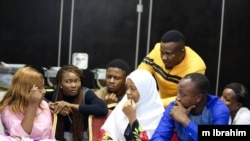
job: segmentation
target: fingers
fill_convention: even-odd
[[[29,103],[32,104],[40,104],[40,103],[43,99],[45,93],[45,89],[38,89],[38,87],[34,85],[33,86],[30,90],[29,95]]]
[[[64,107],[65,106],[64,101],[58,101],[57,103],[56,101],[55,112],[56,113],[60,113]]]
[[[32,96],[36,95],[36,96],[41,98],[45,95],[46,91],[44,88],[39,89],[37,86],[33,85],[33,86],[30,91],[30,95]]]
[[[112,93],[110,94],[109,95],[109,99],[116,100],[117,100],[116,94]]]
[[[189,113],[190,113],[191,110],[197,106],[193,105],[191,106],[186,109],[188,114]]]
[[[124,107],[128,107],[132,105],[133,101],[130,99],[129,99],[124,103]]]
[[[61,114],[64,116],[69,115],[71,113],[71,109],[67,107],[65,107],[61,110],[63,111],[60,111],[60,115]]]
[[[179,102],[181,101],[176,100],[175,102],[175,106],[179,106],[183,107],[183,105]]]
[[[107,94],[105,97],[105,98],[106,103],[110,104],[108,103],[114,103],[118,102],[118,98],[117,98],[116,94],[112,93],[111,94]]]
[[[129,99],[127,100],[129,101],[125,102],[124,107],[129,107],[133,109],[137,108],[136,107],[136,105],[133,99]]]
[[[49,102],[49,106],[52,113],[57,114],[55,108],[56,110],[57,103]]]
[[[188,114],[194,107],[195,109],[195,105],[190,106],[187,108],[186,108],[182,105],[180,101],[176,100],[175,102],[175,106],[181,107],[181,108],[185,109],[186,112],[184,113]]]
[[[135,105],[135,103],[133,99],[130,99],[131,103],[131,105]]]
[[[135,118],[136,108],[135,103],[133,99],[128,99],[125,103],[122,109],[123,113],[130,119],[131,117],[131,120],[134,116]]]
[[[65,116],[66,115],[70,114],[72,111],[72,109],[68,106],[69,104],[67,102],[63,101],[56,101],[58,102],[54,102],[53,104],[50,104],[51,111],[54,113],[58,114],[59,113]]]

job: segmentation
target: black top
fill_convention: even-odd
[[[108,108],[106,104],[103,100],[98,98],[94,92],[90,89],[86,88],[82,88],[88,90],[86,91],[83,90],[84,103],[80,104],[79,107],[79,111],[84,117],[84,125],[89,125],[88,124],[88,116],[90,115],[101,116],[105,116],[108,112]],[[47,101],[55,101],[56,93],[56,87],[54,87],[54,92],[48,93],[46,93],[45,97]],[[69,131],[70,129],[70,116],[65,116],[65,120],[64,126],[65,124],[65,131]],[[70,96],[65,96],[64,94],[63,99],[63,100],[68,102],[71,103],[73,102],[74,97]],[[86,127],[88,126],[84,126]]]

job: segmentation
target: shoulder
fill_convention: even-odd
[[[150,54],[156,53],[160,53],[160,45],[162,44],[158,43],[157,43],[153,46],[155,47],[151,50]]]
[[[47,102],[44,100],[42,100],[41,103],[42,107],[45,108],[49,108],[49,106],[48,102]]]
[[[186,46],[185,45],[186,54],[184,59],[180,65],[180,66],[184,67],[182,66],[185,66],[189,68],[188,70],[192,72],[200,72],[204,73],[206,68],[206,65],[203,59],[193,50],[190,47]]]
[[[92,93],[90,94],[95,94],[93,90],[89,88],[85,87],[81,88],[83,89],[83,94]]]
[[[175,104],[175,99],[174,101],[170,102],[168,106],[166,107],[166,111],[170,111],[173,107]]]
[[[39,114],[39,110],[41,113],[41,111],[45,112],[49,112],[50,114],[50,108],[48,102],[44,100],[43,99],[40,105],[41,105],[41,110],[39,107],[38,112]]]
[[[191,53],[196,53],[191,47],[187,46],[185,46],[185,49],[188,54]]]
[[[220,105],[222,105],[220,104],[225,105],[221,100],[220,97],[216,96],[217,95],[207,94],[207,104],[210,108],[210,106],[215,106],[216,104]]]
[[[162,58],[160,56],[161,51],[160,53],[160,43],[156,43],[154,47],[147,55],[148,58],[149,56],[149,58],[154,60],[158,58]]]
[[[214,95],[208,94],[207,97],[207,105],[208,109],[212,110],[213,111],[217,111],[229,113],[229,109],[228,108],[223,102],[220,98],[220,97]]]
[[[191,58],[195,57],[195,59],[200,58],[198,59],[203,60],[199,54],[194,50],[188,46],[185,46],[186,55],[189,57],[193,57]]]
[[[107,86],[103,87],[95,91],[95,93],[98,97],[102,98],[103,97],[107,94],[107,87],[105,87]]]
[[[91,99],[97,97],[97,96],[93,90],[85,87],[83,87],[83,94],[84,98],[89,99]]]
[[[9,106],[5,106],[1,112],[1,116],[3,117],[4,116],[11,115],[14,114],[10,111],[10,107]]]
[[[250,117],[249,119],[250,115],[250,110],[249,109],[245,107],[241,107],[236,114],[236,115],[233,122],[235,122],[235,124],[239,124],[250,125]]]
[[[250,116],[250,110],[249,109],[245,107],[241,107],[237,113],[238,114],[241,116],[245,116],[249,118]]]
[[[186,54],[186,56],[192,60],[196,60],[196,63],[198,61],[199,62],[200,61],[204,63],[205,64],[202,58],[198,53],[188,46],[185,46]]]
[[[160,47],[161,43],[159,42],[154,45],[154,49],[152,50],[156,49],[160,49]]]

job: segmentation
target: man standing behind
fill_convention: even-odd
[[[169,103],[175,99],[177,94],[177,87],[178,83],[186,74],[194,72],[205,74],[206,65],[201,57],[193,50],[189,47],[185,45],[185,39],[184,35],[180,32],[176,30],[170,30],[163,35],[160,43],[156,43],[154,48],[143,60],[138,67],[140,69],[145,69],[152,73],[155,78],[157,82],[160,96],[165,107],[167,107]]]
[[[110,61],[107,66],[106,69],[106,76],[105,80],[106,86],[101,88],[95,92],[98,97],[106,102],[109,109],[113,109],[122,98],[125,94],[126,90],[126,78],[127,76],[130,72],[130,68],[128,64],[128,63],[121,59],[115,59],[111,61]]]

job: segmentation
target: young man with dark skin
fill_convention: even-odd
[[[229,118],[230,114],[229,110],[220,98],[220,97],[212,95],[208,93],[209,89],[209,82],[206,76],[200,73],[190,73],[185,76],[181,80],[178,85],[178,93],[175,101],[172,101],[166,109],[162,118],[155,131],[151,141],[155,141],[159,140],[164,141],[169,141],[173,135],[174,131],[176,131],[178,138],[178,140],[183,141],[198,141],[198,125],[228,125]]]
[[[166,108],[169,103],[175,99],[177,94],[177,86],[182,77],[189,73],[196,72],[200,73],[205,74],[206,66],[203,60],[194,50],[187,46],[185,46],[185,39],[184,35],[180,32],[176,30],[170,30],[163,35],[160,43],[156,43],[155,47],[153,49],[143,60],[138,67],[140,69],[145,69],[149,71],[155,78],[159,89],[159,93],[163,103]]]
[[[101,99],[105,101],[109,109],[113,109],[122,98],[125,94],[126,90],[126,78],[130,72],[130,68],[128,64],[128,63],[121,59],[115,59],[111,61],[110,61],[107,66],[106,69],[106,78],[105,80],[106,86],[99,89],[100,90],[95,91],[96,95]]]

